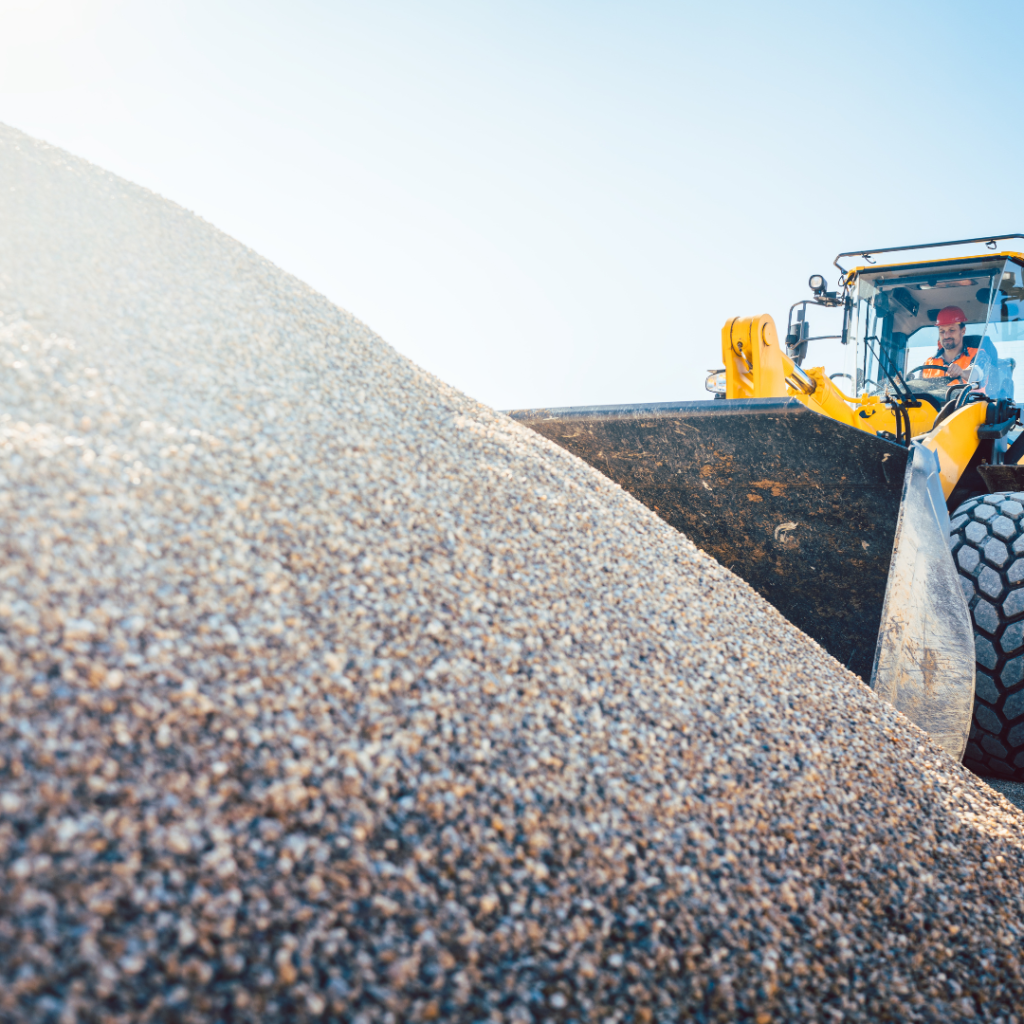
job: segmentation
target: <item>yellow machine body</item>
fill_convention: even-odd
[[[1003,439],[1020,421],[1013,401],[1014,356],[1000,353],[992,338],[1024,344],[1024,255],[1004,252],[961,259],[865,266],[845,274],[842,294],[825,292],[822,278],[811,303],[844,310],[843,343],[853,343],[855,378],[862,393],[849,395],[834,382],[823,367],[805,368],[782,345],[773,318],[768,315],[733,317],[721,329],[724,381],[717,369],[707,381],[716,393],[715,401],[518,410],[511,415],[593,465],[741,578],[958,759],[965,752],[975,704],[976,641],[961,578],[949,550],[950,509],[987,491],[990,480],[1000,492],[1024,492],[1024,467],[1016,463],[1024,440],[1008,447]],[[974,360],[985,390],[930,378],[904,380],[904,368],[935,356],[941,310],[953,307],[963,314],[964,340],[979,354]],[[967,328],[985,323],[982,335],[966,334]]]
[[[896,413],[877,396],[864,394],[858,397],[848,396],[837,387],[821,366],[802,371],[781,347],[773,318],[768,313],[757,316],[731,318],[722,328],[722,354],[726,372],[726,399],[743,399],[793,397],[816,412],[871,434],[896,433]],[[938,455],[943,493],[947,499],[974,456],[978,446],[978,427],[984,424],[987,406],[982,403],[966,406],[948,417],[933,431],[937,410],[926,402],[907,410],[910,419],[911,435]]]

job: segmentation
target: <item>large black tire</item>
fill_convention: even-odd
[[[1024,492],[1001,492],[970,499],[959,506],[951,518],[950,544],[974,625],[977,666],[975,709],[963,763],[977,774],[1024,781]]]

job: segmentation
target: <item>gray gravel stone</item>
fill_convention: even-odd
[[[994,778],[985,778],[984,781],[1017,807],[1024,809],[1024,783],[1015,782],[1010,780]]]
[[[427,375],[321,296],[174,204],[8,128],[0,128],[0,871],[0,1018],[31,1021],[582,1021],[1011,1020],[1024,1001],[1020,956],[1024,822],[1016,808],[968,773],[744,585],[610,482],[557,447]]]

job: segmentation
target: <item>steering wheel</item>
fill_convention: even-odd
[[[905,375],[904,380],[910,380],[913,374],[917,373],[924,370],[925,368],[929,368],[927,364],[922,364],[912,369]]]

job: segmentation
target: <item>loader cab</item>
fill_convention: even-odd
[[[975,361],[984,368],[987,394],[994,399],[1024,396],[1024,255],[1002,254],[991,257],[978,257],[896,266],[858,268],[847,277],[848,299],[844,329],[845,341],[856,345],[857,393],[878,394],[885,390],[889,377],[898,372],[911,381],[920,378],[922,365],[939,350],[936,317],[944,306],[959,306],[967,316],[964,346],[980,351]],[[943,383],[935,383],[930,389],[942,392]],[[925,381],[913,390],[929,390]]]

